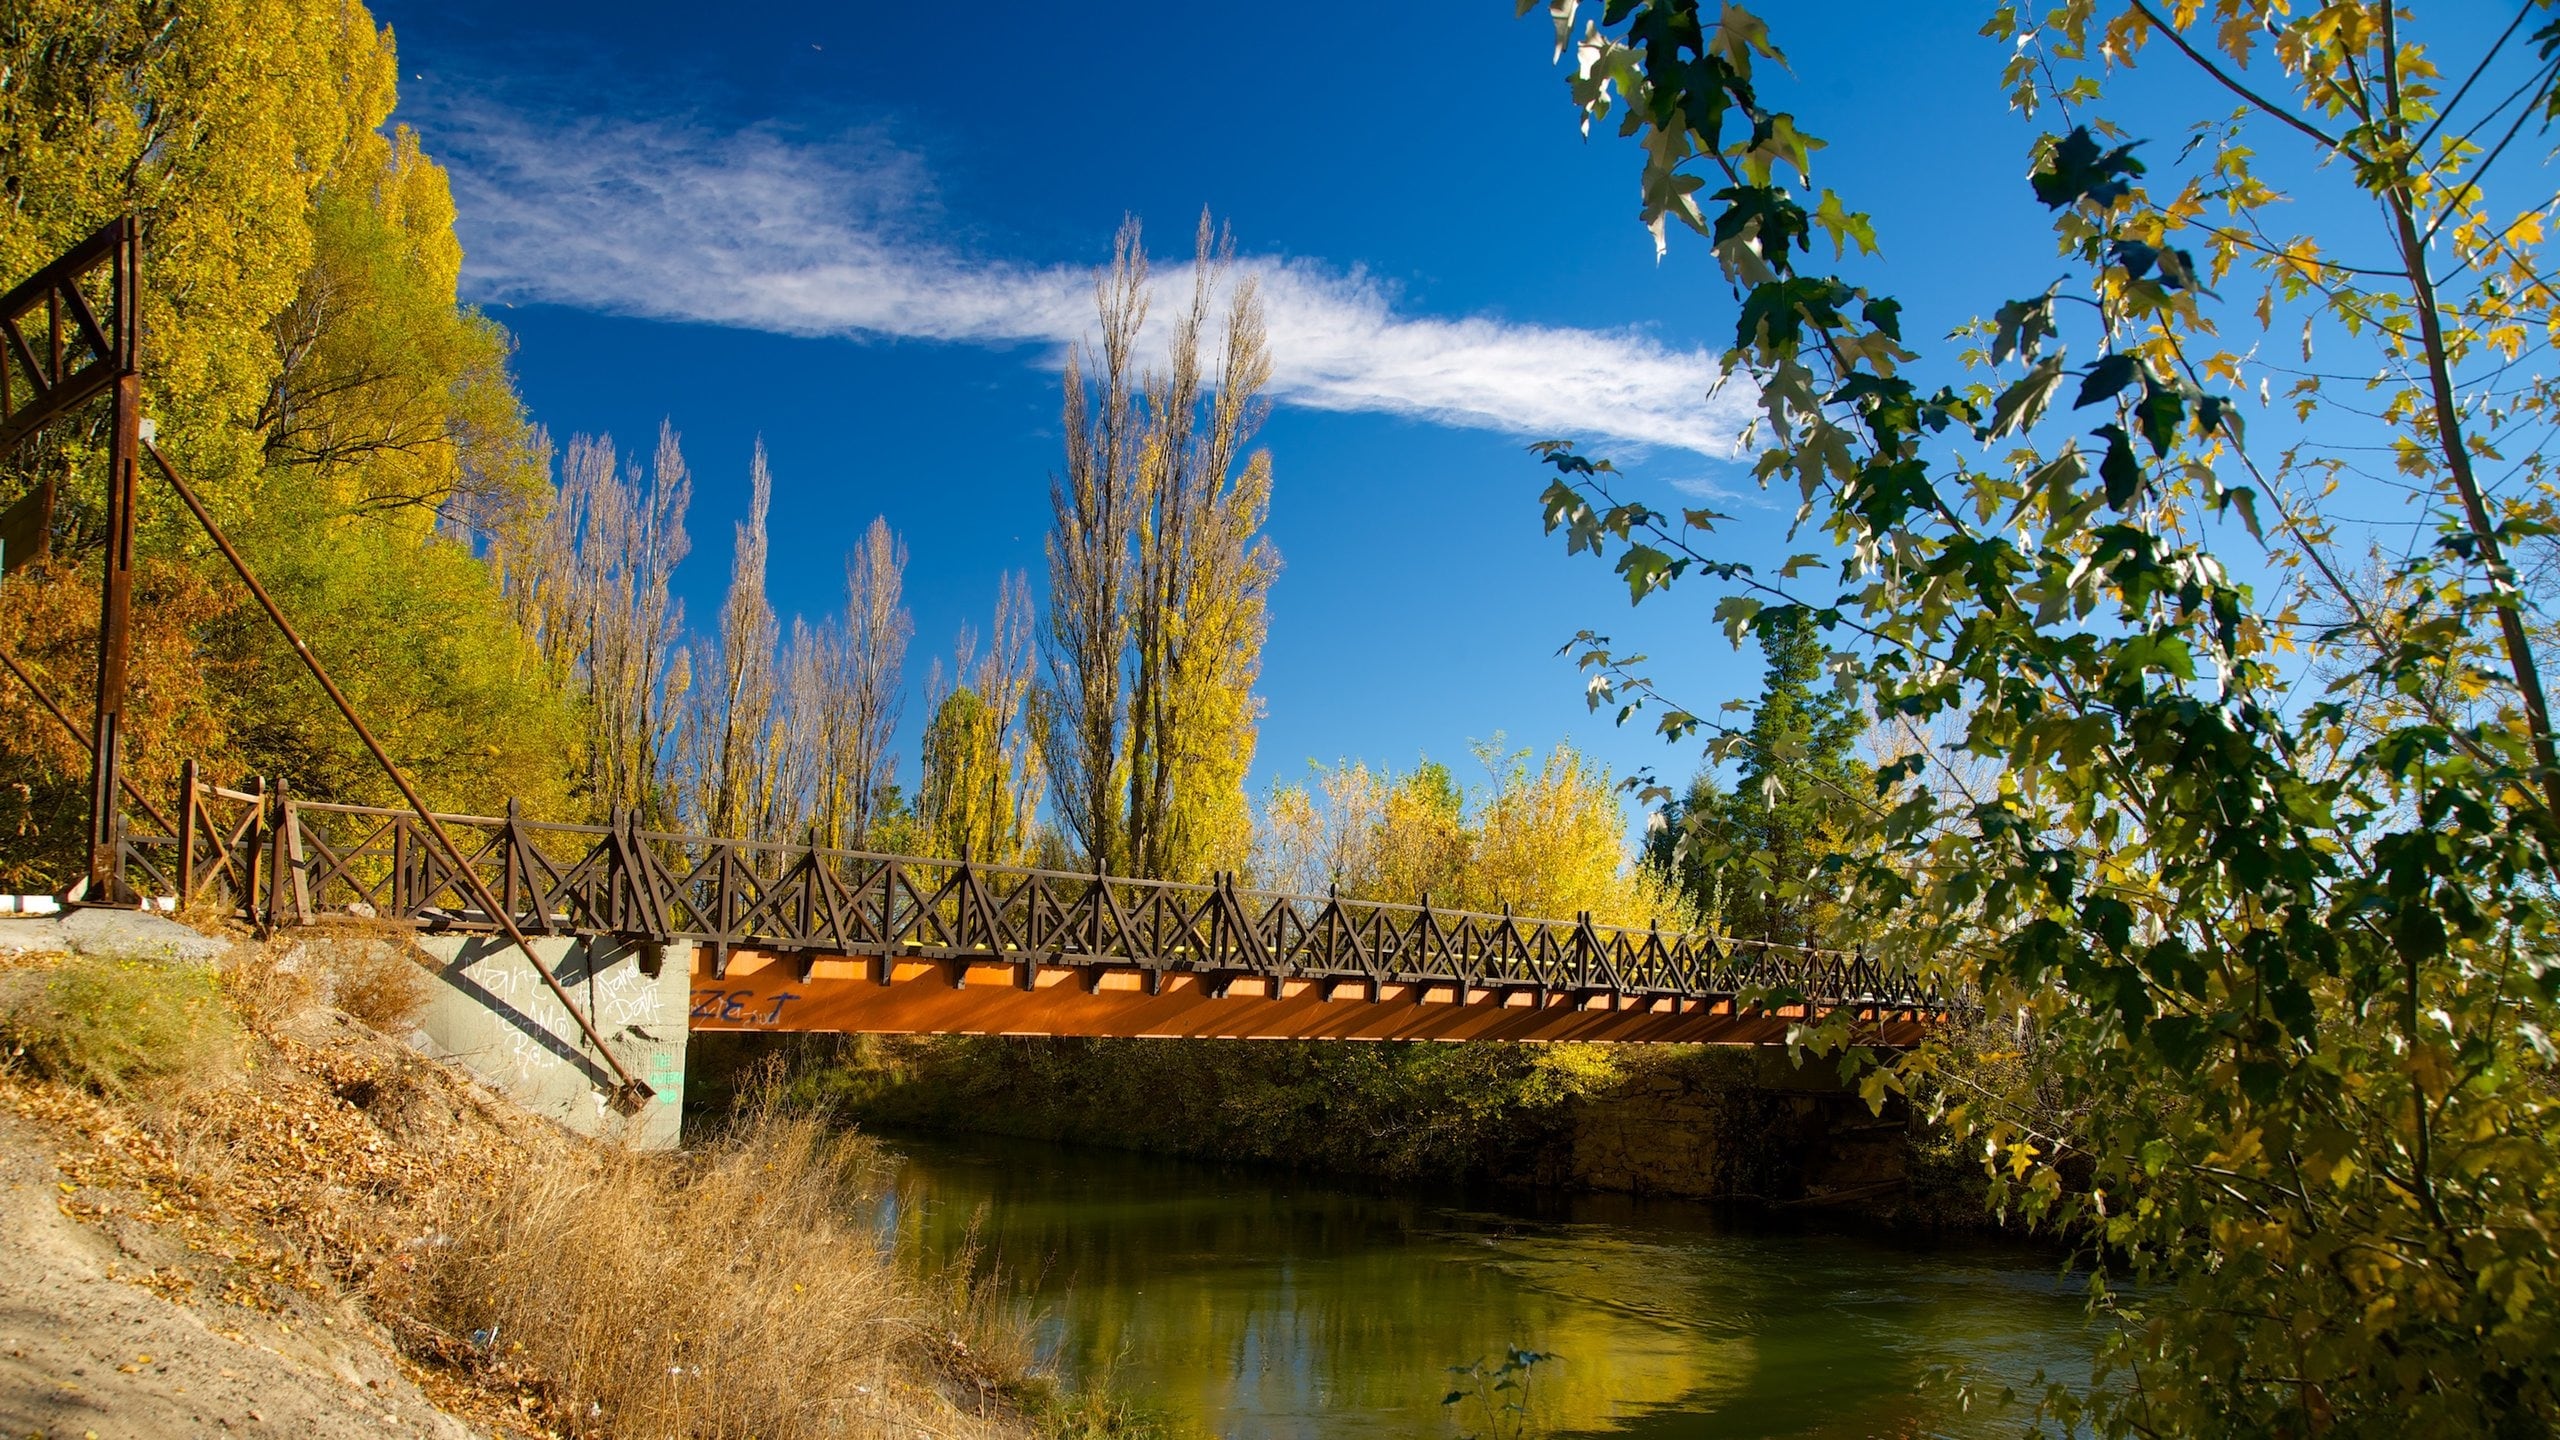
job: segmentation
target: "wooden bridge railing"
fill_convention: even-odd
[[[645,942],[693,941],[709,948],[718,974],[732,948],[801,956],[837,955],[1016,962],[1026,977],[1040,964],[1200,975],[1215,994],[1237,977],[1262,976],[1368,985],[1458,985],[1470,990],[1699,999],[1750,994],[1877,1013],[1942,1014],[1951,1002],[1904,971],[1852,954],[1677,932],[1405,904],[1258,892],[1233,883],[1188,884],[661,832],[628,821],[593,826],[458,814],[439,817],[471,866],[527,935],[600,935]],[[190,782],[175,835],[125,837],[127,874],[143,890],[217,904],[255,925],[281,926],[352,914],[465,932],[497,929],[405,810],[295,800],[283,786],[249,792]]]

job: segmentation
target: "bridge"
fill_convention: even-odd
[[[173,833],[120,835],[120,869],[140,891],[216,908],[263,929],[360,919],[433,933],[611,940],[660,957],[679,946],[689,955],[691,1030],[1390,1040],[1396,1039],[1780,1044],[1790,1025],[1847,1009],[1877,1044],[1914,1044],[1948,1004],[1906,972],[1848,953],[1562,919],[1243,889],[1231,875],[1196,884],[654,831],[622,815],[600,826],[469,815],[422,816],[406,810],[298,800],[284,786],[239,791],[203,782],[188,765]]]
[[[265,931],[359,921],[405,934],[437,960],[448,1002],[420,1033],[425,1043],[571,1124],[593,1124],[597,1100],[642,1122],[650,1143],[671,1143],[687,1032],[755,1031],[1778,1044],[1794,1023],[1849,1012],[1872,1044],[1910,1045],[1957,1007],[1907,973],[1845,953],[1571,920],[1246,890],[1231,875],[1191,884],[654,831],[621,814],[598,826],[433,812],[142,421],[138,223],[117,218],[0,297],[0,456],[103,397],[107,457],[96,677],[84,726],[0,643],[0,662],[91,757],[83,904],[213,906]],[[171,819],[126,769],[124,732],[136,525],[146,458],[403,797],[405,810],[301,800],[283,783],[226,789],[185,764]],[[0,576],[43,558],[49,547],[54,489],[46,482],[0,511]]]

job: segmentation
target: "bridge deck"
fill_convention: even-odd
[[[1789,1023],[1846,1009],[1868,1023],[1878,1043],[1909,1044],[1954,1007],[1908,972],[1851,954],[1673,931],[1369,901],[1248,891],[1231,879],[1189,884],[647,831],[629,822],[573,826],[486,816],[443,816],[474,886],[407,812],[202,787],[183,800],[177,836],[129,835],[122,843],[127,870],[154,892],[223,900],[251,923],[286,926],[351,915],[464,934],[501,928],[473,897],[485,893],[524,934],[695,947],[694,1028],[1123,1036],[1782,1043]]]

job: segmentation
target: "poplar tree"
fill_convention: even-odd
[[[1071,358],[1066,384],[1067,473],[1053,489],[1047,670],[1038,716],[1059,817],[1093,862],[1186,879],[1243,864],[1252,840],[1243,780],[1252,758],[1260,706],[1253,694],[1278,552],[1262,534],[1272,485],[1268,451],[1247,451],[1263,416],[1270,365],[1258,291],[1251,278],[1232,278],[1231,248],[1203,216],[1196,238],[1190,301],[1174,318],[1163,371],[1140,376],[1132,365],[1149,306],[1148,265],[1135,221],[1125,225],[1096,293],[1101,323],[1100,369],[1088,398],[1082,352]],[[1212,322],[1222,323],[1213,370],[1206,359]]]
[[[823,727],[830,749],[830,782],[826,790],[827,829],[838,836],[835,842],[859,848],[871,845],[873,822],[895,773],[894,739],[904,705],[903,662],[914,624],[902,600],[907,550],[882,517],[875,517],[847,565],[847,603],[842,647]]]
[[[964,625],[947,683],[937,662],[931,720],[925,733],[916,811],[922,833],[936,855],[985,861],[1020,862],[1033,838],[1033,816],[1043,783],[1038,750],[1031,737],[1029,703],[1034,683],[1033,613],[1026,575],[1016,574],[1002,579],[986,653],[977,653],[975,632]]]
[[[674,571],[691,548],[683,520],[690,501],[690,474],[672,425],[662,423],[650,471],[620,466],[611,437],[573,436],[561,458],[559,487],[534,502],[507,504],[474,519],[489,537],[488,553],[521,630],[535,638],[552,682],[569,688],[582,701],[583,723],[577,768],[590,811],[599,817],[627,811],[651,826],[676,823],[677,795],[673,766],[691,668],[683,643],[683,605],[672,589]]]
[[[1036,720],[1058,820],[1094,866],[1104,869],[1124,860],[1124,655],[1128,644],[1131,536],[1136,523],[1141,420],[1137,406],[1136,347],[1149,304],[1147,260],[1134,218],[1117,232],[1112,263],[1094,282],[1099,334],[1093,346],[1071,346],[1063,380],[1064,471],[1051,482],[1053,521],[1045,543],[1049,576],[1044,657],[1047,680],[1040,693]]]
[[[686,741],[691,820],[715,836],[767,839],[792,829],[798,818],[796,801],[782,786],[785,763],[781,742],[776,618],[765,592],[772,482],[760,438],[751,457],[749,514],[735,528],[731,577],[717,636],[698,644],[692,668],[701,675]]]

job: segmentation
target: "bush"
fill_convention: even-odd
[[[15,1053],[40,1075],[109,1096],[124,1096],[152,1082],[195,1075],[218,1065],[232,1053],[237,1029],[222,1001],[214,972],[203,967],[150,961],[86,957],[69,960],[9,1004],[0,1026]]]
[[[369,1027],[393,1036],[406,1036],[428,999],[428,978],[418,961],[397,945],[350,943],[327,947],[331,1000],[337,1007]]]

